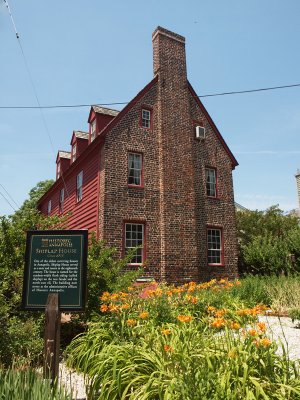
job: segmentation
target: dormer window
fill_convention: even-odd
[[[90,139],[91,137],[90,141],[92,142],[96,137],[96,117],[90,124],[90,136],[91,134]]]
[[[57,179],[59,179],[61,174],[61,168],[60,161],[58,161],[57,164]]]
[[[47,210],[48,216],[50,216],[52,209],[52,202],[50,199],[48,202]]]
[[[76,155],[77,149],[76,142],[75,142],[72,147],[72,157],[71,161],[74,162],[76,159]]]

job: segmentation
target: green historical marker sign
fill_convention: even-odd
[[[51,231],[28,231],[27,234],[23,291],[23,308],[26,310],[44,310],[46,305],[48,295],[52,293],[59,293],[60,310],[65,311],[84,311],[85,306],[86,292],[87,254],[88,230],[59,230]]]

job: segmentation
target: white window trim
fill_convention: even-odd
[[[129,152],[128,155],[128,168],[127,181],[129,186],[136,186],[141,187],[143,183],[143,155],[142,153],[134,152]],[[129,182],[130,175],[130,171],[139,171],[139,182],[138,184]],[[131,155],[133,155],[134,157],[133,163],[135,160],[135,156],[137,156],[140,158],[140,169],[136,168],[135,167],[135,162],[133,168],[131,168],[130,163],[131,165],[130,156]]]
[[[48,217],[51,213],[52,209],[52,200],[49,200],[48,203],[47,211]]]
[[[224,252],[223,243],[223,229],[219,227],[214,227],[212,226],[207,228],[207,259],[208,265],[213,266],[219,266],[223,265],[223,256],[224,258],[223,250]],[[212,245],[213,243],[212,240],[210,245],[209,238],[213,235],[209,235],[209,231],[217,231],[219,232],[220,244],[218,248],[214,248]],[[209,252],[215,252],[219,254],[219,262],[210,262],[209,258],[211,257],[209,256],[213,257],[213,254],[209,255]]]
[[[125,223],[124,236],[124,245],[125,255],[127,254],[127,250],[130,250],[139,247],[141,251],[141,262],[129,262],[129,265],[136,266],[142,265],[143,264],[145,260],[144,260],[145,232],[145,225],[144,223],[134,222],[127,222]],[[127,228],[129,225],[133,225],[138,226],[136,225],[142,226],[142,244],[140,247],[137,243],[135,246],[131,245],[132,246],[127,246],[126,240],[136,241],[140,240],[137,238],[133,238],[133,234],[130,238],[127,238]]]
[[[76,196],[77,202],[80,202],[82,200],[83,196],[83,171],[79,171],[81,172],[77,175],[76,186]]]
[[[209,197],[217,197],[217,176],[216,169],[210,167],[206,167],[205,170],[205,185],[206,195]],[[212,182],[208,182],[207,178],[208,178],[210,172],[213,172],[213,180]],[[210,186],[209,190],[211,190],[211,186],[214,190],[214,194],[209,194],[208,191],[207,185],[211,185]]]
[[[150,129],[151,127],[151,115],[152,111],[146,108],[142,108],[141,113],[141,123],[142,127],[146,129]],[[146,116],[144,118],[144,114],[145,112]]]
[[[94,119],[90,124],[91,139],[91,143],[96,137],[96,119]]]
[[[76,160],[77,156],[77,146],[76,142],[75,142],[72,147],[72,162],[74,162]]]

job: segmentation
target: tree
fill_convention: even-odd
[[[240,272],[267,274],[278,274],[283,273],[296,272],[300,270],[300,245],[298,241],[300,237],[300,230],[299,221],[297,217],[293,215],[285,215],[283,211],[276,205],[271,207],[264,211],[237,211],[237,218],[238,239],[239,247],[239,264]]]

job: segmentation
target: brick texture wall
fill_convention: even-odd
[[[145,269],[146,274],[158,280],[179,283],[191,280],[205,280],[215,277],[236,277],[237,259],[235,218],[232,177],[232,161],[222,144],[189,90],[186,71],[185,42],[183,37],[158,27],[153,34],[153,51],[154,73],[158,78],[156,84],[140,98],[130,110],[107,135],[101,158],[99,224],[100,237],[119,249],[119,255],[122,255],[124,230],[124,221],[139,221],[146,224],[146,251],[147,263]],[[225,266],[212,267],[207,265],[206,226],[216,226],[223,228]],[[144,188],[127,188],[127,159],[129,150],[142,153],[144,161]],[[205,191],[205,166],[217,168],[219,197],[216,199],[207,198]],[[152,130],[143,129],[139,124],[142,105],[151,107],[153,115]],[[206,129],[206,140],[200,141],[195,139],[194,120],[201,120]]]

